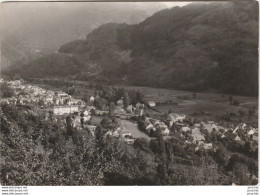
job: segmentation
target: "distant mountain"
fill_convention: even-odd
[[[22,61],[26,63],[41,56],[57,51],[60,46],[61,45],[75,39],[85,39],[87,34],[100,25],[110,22],[114,22],[131,24],[138,23],[154,13],[168,7],[162,3],[148,3],[136,2],[121,3],[85,2],[15,2],[8,2],[3,4],[1,11],[2,16],[1,31],[1,45],[2,49],[1,58],[2,58],[1,67],[3,68],[7,67],[16,62],[20,63]]]
[[[123,83],[127,84],[180,89],[196,91],[214,90],[213,91],[246,95],[258,95],[258,7],[257,2],[221,2],[219,3],[196,3],[181,7],[176,7],[160,11],[138,24],[133,25],[110,23],[100,26],[87,35],[87,39],[70,42],[60,47],[59,52],[66,56],[73,56],[79,64],[77,71],[72,74],[65,72],[64,75],[60,74],[58,76],[70,76],[78,79],[87,80],[95,80],[112,83]],[[38,61],[34,61],[26,66],[28,71],[31,67],[47,67],[42,63]],[[34,73],[19,69],[22,75],[28,77],[34,77]],[[47,76],[47,68],[45,73],[44,70],[39,76]],[[46,59],[47,62],[48,57],[43,57],[42,60]],[[66,67],[67,70],[72,67]]]

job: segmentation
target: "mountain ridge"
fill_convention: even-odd
[[[127,24],[108,23],[100,26],[88,34],[87,39],[70,42],[60,47],[59,52],[65,55],[72,55],[76,60],[80,68],[75,73],[74,77],[81,80],[94,80],[112,84],[117,83],[155,87],[171,88],[184,90],[197,91],[214,90],[218,92],[239,94],[244,95],[258,95],[258,15],[257,2],[228,2],[226,3],[212,3],[206,4],[196,3],[187,5],[183,7],[176,7],[159,11],[138,24],[131,25]],[[38,60],[31,62],[31,66],[41,66]],[[21,75],[27,77],[32,75],[25,71],[21,71]],[[62,76],[72,76],[71,74],[61,75]]]

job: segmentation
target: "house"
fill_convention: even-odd
[[[228,131],[226,133],[225,131],[225,135],[224,133],[226,139],[229,141],[231,141],[236,140],[234,139],[238,136],[232,132]]]
[[[196,134],[194,134],[192,135],[194,144],[195,143],[198,142],[204,142],[205,141],[205,137],[200,133]]]
[[[194,126],[198,128],[202,126],[201,125],[200,123],[196,123]]]
[[[52,103],[53,101],[53,97],[49,96],[45,97],[44,101],[47,103]]]
[[[73,125],[74,127],[82,125],[81,124],[81,117],[77,115],[75,117],[74,115]]]
[[[70,101],[69,99],[67,103],[70,105],[82,105],[83,103],[84,102],[80,99],[71,98]]]
[[[183,114],[171,113],[169,115],[171,118],[173,122],[173,123],[180,122],[178,121],[183,122],[183,120],[187,117]]]
[[[246,134],[251,135],[255,134],[255,129],[252,129]]]
[[[15,86],[20,86],[21,85],[21,81],[19,80],[14,80],[16,81],[12,81],[12,85]]]
[[[162,131],[163,135],[166,136],[170,134],[170,130],[168,128],[164,128],[166,129]]]
[[[134,106],[130,105],[126,107],[128,108],[126,109],[128,112],[132,112],[133,111],[133,107]]]
[[[209,121],[208,123],[204,123],[203,126],[210,134],[213,130],[214,129],[218,131],[219,129],[219,128],[215,123],[214,125],[213,121]]]
[[[107,131],[108,132],[104,135],[107,136],[113,136],[113,132],[111,130]]]
[[[118,131],[116,129],[113,133],[114,138],[115,137],[119,137],[120,135]]]
[[[108,111],[97,110],[93,111],[95,112],[95,115],[100,116],[107,115],[108,113]]]
[[[117,105],[119,106],[123,106],[123,100],[121,99],[117,101]]]
[[[92,125],[84,125],[84,127],[89,129],[93,137],[95,135],[95,131],[97,127],[98,126]]]
[[[133,144],[135,139],[131,138],[126,138],[128,137],[124,138],[124,141],[128,144]]]
[[[91,110],[95,110],[97,109],[93,106],[86,106],[86,109],[89,113]]]
[[[57,115],[69,114],[71,113],[78,112],[78,106],[71,106],[65,105],[67,106],[54,106],[53,109],[53,113]]]
[[[219,128],[218,134],[223,134],[227,131],[225,129],[221,128],[220,130]]]
[[[82,112],[84,115],[84,116],[88,116],[89,114],[88,110],[86,110]]]
[[[181,132],[185,132],[190,131],[192,130],[188,127],[182,127],[181,130]]]
[[[155,129],[152,124],[149,124],[146,128],[146,130],[154,129],[155,131]]]
[[[120,132],[121,138],[123,138],[127,136],[132,136],[132,134],[127,130],[123,130]]]
[[[69,95],[67,93],[60,91],[59,91],[54,94],[61,98],[64,97],[68,97]]]
[[[157,104],[153,101],[148,101],[148,105],[151,107],[155,107],[156,105]]]
[[[200,128],[195,127],[195,128],[192,129],[191,132],[193,135],[198,134],[200,134],[201,133]]]
[[[257,137],[254,133],[254,135],[251,135],[250,139],[253,141],[258,142],[258,135]]]
[[[91,96],[90,98],[90,102],[94,102],[95,99],[94,96]]]
[[[84,122],[90,121],[91,117],[89,114],[88,116],[86,116],[82,117]]]
[[[235,137],[235,141],[241,141],[241,139],[238,135]]]
[[[156,130],[154,126],[151,124],[149,124],[146,128],[147,133],[149,133],[150,135],[151,131],[154,132]]]
[[[138,103],[136,104],[136,108],[140,108],[140,109],[144,108],[144,104]]]
[[[204,143],[204,148],[205,150],[209,150],[213,149],[213,144],[211,143]]]

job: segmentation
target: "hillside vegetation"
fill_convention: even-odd
[[[64,54],[52,54],[52,62],[47,55],[28,64],[21,67],[10,72],[19,71],[22,76],[33,77],[59,76],[64,77],[70,75],[81,80],[92,80],[101,81],[112,84],[116,83],[178,89],[194,91],[211,91],[256,96],[258,92],[258,7],[257,2],[232,2],[224,3],[196,3],[185,6],[162,10],[137,25],[133,25],[109,23],[101,26],[89,33],[86,40],[79,40],[68,43],[60,47],[59,52]],[[73,63],[67,62],[67,58],[73,58]],[[56,70],[55,74],[52,69]],[[73,68],[76,64],[77,68]]]

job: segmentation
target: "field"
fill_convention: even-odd
[[[164,89],[158,89],[154,88],[144,87],[129,86],[128,89],[140,90],[144,95],[144,101],[156,101],[156,106],[152,108],[162,114],[168,113],[169,109],[173,112],[194,116],[195,114],[197,118],[211,120],[215,120],[217,116],[223,116],[229,113],[235,113],[235,118],[239,121],[248,122],[252,122],[257,124],[258,114],[258,97],[251,97],[239,96],[227,94],[205,93],[196,93],[196,97],[194,97],[192,92]],[[248,113],[249,110],[255,110],[256,113],[249,120]],[[230,105],[230,96],[232,96],[232,102],[238,102],[238,105]],[[245,113],[242,117],[239,113],[242,109]]]
[[[238,122],[248,122],[256,124],[258,123],[258,97],[252,97],[240,96],[228,94],[206,93],[196,93],[195,98],[193,92],[184,91],[168,89],[163,89],[146,87],[130,86],[121,86],[131,90],[140,90],[144,95],[144,101],[155,101],[157,106],[153,107],[153,110],[148,110],[152,115],[157,114],[165,114],[169,112],[182,113],[187,115],[194,116],[201,120],[216,120],[225,115],[229,113],[235,114],[236,116],[233,115],[233,119]],[[75,87],[76,91],[73,97],[79,98],[83,98],[85,94],[94,95],[95,91],[100,92],[97,90],[89,89],[86,87]],[[89,84],[88,82],[82,81],[72,81],[76,84]],[[236,105],[230,105],[230,98],[232,95],[232,101],[239,103]],[[255,111],[251,118],[248,113],[250,109]],[[238,114],[242,111],[245,113],[242,115]]]

